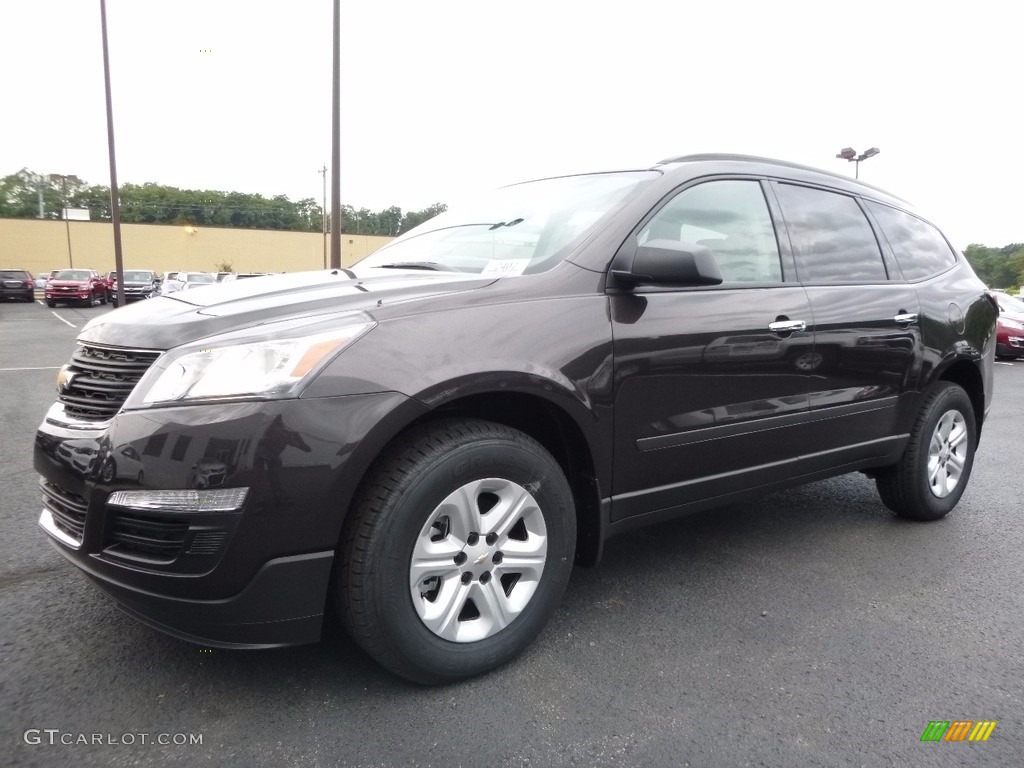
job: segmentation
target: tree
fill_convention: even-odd
[[[998,248],[987,247],[979,244],[971,244],[965,250],[964,254],[980,278],[991,288],[1011,288],[1024,284],[1024,244],[1015,243]]]
[[[126,223],[164,224],[319,232],[323,224],[323,209],[313,197],[293,202],[283,195],[266,198],[259,194],[205,190],[184,189],[148,182],[143,184],[124,183],[119,189],[121,220]],[[40,195],[43,201],[44,218],[58,219],[65,200],[69,208],[89,208],[91,220],[111,221],[110,189],[102,185],[89,185],[75,177],[46,176],[23,169],[0,180],[0,216],[23,218],[38,218]],[[343,204],[341,224],[343,230],[352,234],[393,236],[403,233],[447,209],[443,203],[436,203],[423,210],[404,213],[397,205],[376,212]]]
[[[420,211],[413,211],[407,212],[403,218],[399,232],[401,234],[438,215],[447,210],[447,205],[440,203],[436,203]]]

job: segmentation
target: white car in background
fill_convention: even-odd
[[[185,290],[205,285],[217,284],[216,275],[210,273],[196,272],[178,272],[176,273],[165,273],[165,279],[161,285],[160,294],[165,295],[181,290]],[[166,276],[167,275],[173,275],[173,277]]]

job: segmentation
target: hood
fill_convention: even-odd
[[[198,287],[126,306],[90,321],[79,336],[79,340],[114,346],[162,350],[218,334],[288,319],[310,318],[360,310],[373,314],[373,308],[477,289],[494,282],[496,277],[410,270],[374,269],[348,269],[282,274]]]
[[[997,318],[1000,320],[1008,320],[1020,323],[1024,323],[1024,313],[1009,311],[1001,311]]]

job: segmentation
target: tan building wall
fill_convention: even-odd
[[[157,272],[174,271],[219,271],[218,264],[229,263],[235,272],[287,272],[322,269],[324,264],[323,235],[317,233],[139,224],[122,224],[123,265],[127,269],[151,269]],[[0,218],[0,267],[28,269],[33,275],[70,266],[95,269],[101,273],[114,270],[113,226],[108,222],[64,221]],[[388,237],[342,234],[342,265],[349,266],[393,239]]]

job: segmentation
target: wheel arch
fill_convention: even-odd
[[[985,414],[985,400],[984,383],[982,375],[978,368],[977,362],[961,358],[951,361],[949,365],[942,369],[936,380],[941,381],[946,381],[956,384],[965,390],[971,402],[974,412],[977,439],[980,441]]]
[[[464,396],[446,403],[417,421],[421,423],[434,418],[460,416],[499,423],[521,431],[537,440],[556,460],[566,476],[573,494],[577,520],[576,564],[593,565],[598,561],[602,537],[600,509],[600,492],[595,457],[584,430],[572,416],[558,404],[534,394],[519,392],[483,392]]]
[[[561,405],[535,393],[507,391],[482,391],[459,395],[436,405],[428,411],[405,412],[405,418],[398,423],[392,420],[382,427],[387,433],[382,440],[374,440],[374,455],[367,461],[361,462],[359,477],[345,484],[353,491],[348,497],[342,520],[349,520],[352,505],[359,496],[359,491],[389,447],[411,430],[431,421],[461,417],[498,423],[521,431],[539,442],[554,458],[565,474],[571,488],[576,509],[577,524],[576,563],[580,565],[595,565],[599,558],[603,536],[600,509],[599,459],[585,432],[584,427]]]

